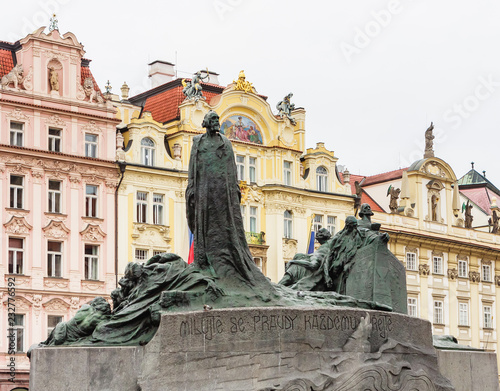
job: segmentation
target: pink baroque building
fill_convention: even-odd
[[[0,391],[9,390],[28,384],[29,363],[25,353],[31,344],[44,340],[57,322],[69,320],[81,305],[95,297],[108,295],[116,285],[115,250],[115,192],[120,176],[115,163],[116,135],[115,109],[103,97],[90,71],[83,47],[71,32],[61,36],[56,28],[46,34],[43,27],[15,43],[0,42],[0,202],[1,208],[0,247],[0,295],[2,306],[0,313]],[[15,362],[15,383],[7,381],[11,376],[8,365]]]

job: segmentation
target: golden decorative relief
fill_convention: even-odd
[[[243,91],[247,93],[253,92],[253,87],[251,82],[246,81],[246,77],[244,72],[242,69],[239,74],[238,78],[235,82],[233,79],[234,86],[234,90],[239,91]]]

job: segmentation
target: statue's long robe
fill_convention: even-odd
[[[238,183],[235,160],[231,142],[223,135],[216,133],[215,139],[210,141],[207,133],[194,137],[189,166],[188,186],[186,190],[186,199],[188,223],[191,231],[194,235],[194,265],[206,270],[212,270],[219,279],[225,283],[244,283],[248,286],[261,288],[268,291],[272,289],[271,284],[255,265],[246,241],[240,206],[241,195]]]

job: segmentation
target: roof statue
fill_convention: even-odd
[[[431,124],[425,133],[425,145],[424,158],[434,157],[433,142],[433,141],[435,137],[433,134],[433,128],[434,130],[433,122],[431,122]]]
[[[279,111],[278,115],[282,118],[286,116],[294,126],[296,123],[295,119],[291,116],[292,111],[295,109],[295,104],[292,104],[290,100],[293,95],[294,94],[290,93],[288,95],[283,98],[283,100],[278,103],[276,107]]]
[[[58,30],[58,20],[55,13],[54,13],[50,19],[49,31]]]
[[[195,73],[190,81],[186,81],[186,79],[182,79],[183,91],[186,100],[193,99],[197,101],[200,99],[205,99],[202,93],[202,89],[201,82],[204,80],[209,78],[209,72],[207,67],[206,71],[206,75],[202,77],[202,73],[203,72],[199,71]]]
[[[492,214],[488,221],[488,225],[491,227],[491,231],[490,232],[494,234],[498,234],[499,230],[499,217],[496,210],[492,210]]]
[[[467,228],[471,229],[472,227],[472,223],[473,219],[472,210],[473,207],[469,200],[468,200],[466,204],[464,203],[462,207],[462,212],[466,211],[465,212],[465,228]]]
[[[233,79],[234,86],[234,90],[239,91],[243,91],[247,93],[253,92],[253,86],[251,82],[246,81],[246,77],[244,72],[242,69],[239,74],[238,78],[235,82]]]
[[[399,188],[395,188],[391,185],[390,185],[387,192],[387,196],[390,196],[390,200],[389,207],[391,211],[391,213],[397,213],[398,209],[398,201],[401,191]]]
[[[127,265],[118,287],[111,294],[113,310],[104,298],[97,298],[82,307],[72,319],[57,326],[46,341],[31,347],[29,353],[38,347],[61,345],[144,345],[152,339],[159,327],[162,314],[168,312],[219,309],[239,307],[323,307],[342,306],[389,311],[406,312],[397,301],[384,299],[399,269],[393,266],[385,277],[385,296],[373,294],[374,289],[369,288],[367,294],[348,295],[353,290],[349,280],[355,277],[362,288],[371,284],[359,280],[360,276],[369,275],[369,271],[359,269],[367,265],[387,264],[389,257],[381,248],[386,246],[388,236],[359,226],[353,215],[346,221],[346,228],[332,238],[327,230],[317,232],[321,247],[311,256],[296,256],[290,264],[288,283],[275,284],[265,277],[254,262],[246,240],[240,206],[241,193],[237,178],[237,170],[231,142],[221,133],[218,114],[211,110],[205,115],[202,125],[207,132],[194,137],[190,160],[186,193],[186,210],[189,227],[194,235],[194,261],[189,265],[176,254],[164,253],[155,255],[144,264],[132,262]],[[406,285],[402,284],[396,295],[403,296],[406,309]],[[359,251],[368,247],[364,258],[358,259]],[[362,205],[363,217],[372,212]],[[371,281],[379,283],[372,275]]]

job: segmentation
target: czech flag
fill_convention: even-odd
[[[309,239],[308,245],[307,254],[311,254],[314,253],[315,235],[314,228],[313,230],[314,224],[315,215],[313,213],[311,220]]]
[[[188,260],[188,264],[191,264],[194,260],[194,236],[188,227],[189,237],[189,249]]]

